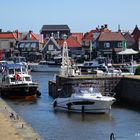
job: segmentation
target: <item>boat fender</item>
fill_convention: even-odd
[[[56,100],[53,104],[54,109],[57,105],[57,101]]]
[[[84,106],[82,106],[82,113],[84,113]]]
[[[68,110],[71,110],[71,103],[68,103],[67,106]]]
[[[41,96],[41,92],[39,91],[38,90],[36,94],[38,97]]]

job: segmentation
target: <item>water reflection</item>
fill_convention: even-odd
[[[65,112],[67,111],[54,110],[54,114],[58,116],[56,117],[64,116],[68,119],[70,119],[72,121],[77,121],[78,123],[78,121],[82,122],[80,121],[87,122],[85,121],[92,122],[97,121],[95,122],[102,121],[110,121],[112,119],[112,115],[109,111],[109,113],[101,113],[103,114],[95,113],[79,113],[67,112],[69,111]]]

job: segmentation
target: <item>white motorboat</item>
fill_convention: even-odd
[[[30,67],[32,71],[37,72],[59,72],[60,70],[60,65],[55,63],[54,61],[47,61],[43,60],[45,61],[41,61],[38,63],[30,63]]]
[[[63,110],[65,110],[75,112],[83,112],[104,113],[110,110],[111,109],[111,105],[117,100],[113,97],[107,96],[103,96],[99,91],[97,88],[89,87],[84,88],[82,87],[76,87],[74,92],[70,97],[62,98],[59,97],[54,100],[53,105],[54,109]]]
[[[2,68],[4,69],[2,75],[2,79],[0,89],[0,95],[3,97],[25,97],[29,96],[40,95],[40,92],[38,90],[38,83],[33,81],[31,75],[29,75],[27,70],[26,67],[20,64],[7,64]]]

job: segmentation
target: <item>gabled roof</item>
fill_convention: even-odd
[[[34,32],[30,31],[27,33],[23,33],[21,36],[21,41],[27,40],[27,41],[31,40],[29,41],[39,41],[40,43],[44,43],[43,36],[43,35],[32,33]]]
[[[126,41],[130,41],[134,42],[135,41],[131,34],[128,32],[127,32],[122,35],[125,37]]]
[[[135,41],[139,41],[138,40],[140,37],[140,31],[137,25],[136,26],[134,30],[133,30],[132,34],[135,40]]]
[[[38,40],[37,36],[31,31],[30,31],[21,39],[24,40]]]
[[[86,33],[85,33],[82,40],[84,40],[89,41],[93,39],[93,32],[91,31]]]
[[[136,25],[132,33],[132,35],[138,34],[139,33],[140,35],[140,31],[137,25]]]
[[[68,47],[81,47],[81,45],[78,41],[77,38],[71,35],[66,39],[68,40],[66,40]],[[62,40],[58,40],[58,44],[62,47],[63,47],[64,40],[60,39]]]
[[[121,33],[119,32],[102,32],[99,37],[98,40],[99,41],[120,41],[125,40],[125,39]]]
[[[96,33],[107,32],[111,32],[111,30],[110,30],[106,27],[102,28],[97,28],[90,31],[86,33],[85,34],[82,40],[90,41],[94,38],[93,34]]]
[[[58,31],[63,30],[69,30],[71,29],[67,26],[69,25],[43,25],[42,29],[40,30],[43,31],[53,31],[51,30],[55,31],[60,30]]]
[[[0,32],[0,39],[13,39],[17,40],[17,37],[21,35],[20,34],[15,32]]]
[[[71,35],[71,37],[70,35],[66,41],[67,41],[68,48],[69,47],[81,47],[81,46],[77,39]]]
[[[59,45],[54,38],[55,37],[50,37],[49,39],[44,46],[43,50],[42,51],[46,50],[46,46],[48,45],[51,40],[57,48],[60,49],[61,49]]]

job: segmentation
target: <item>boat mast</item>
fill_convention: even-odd
[[[61,75],[64,76],[70,76],[70,73],[71,65],[68,52],[68,48],[66,40],[67,36],[65,34],[64,36],[64,40],[62,52],[62,60],[61,71]]]

